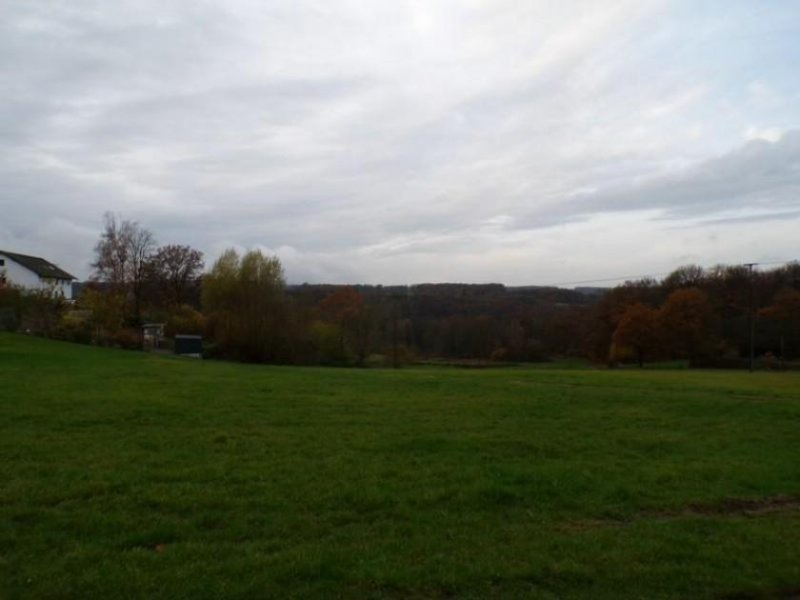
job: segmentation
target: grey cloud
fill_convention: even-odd
[[[795,210],[791,211],[773,212],[763,214],[757,213],[740,216],[718,218],[704,219],[691,223],[682,225],[678,228],[696,227],[698,226],[731,225],[763,223],[777,221],[791,221],[800,220],[800,210]]]
[[[676,223],[717,225],[745,206],[791,218],[797,205],[798,133],[789,131],[777,144],[753,143],[734,151],[745,131],[797,129],[800,119],[789,103],[754,105],[745,98],[753,74],[739,75],[734,64],[703,56],[694,38],[714,30],[716,16],[672,1],[645,6],[637,2],[518,3],[316,2],[104,2],[102,1],[5,3],[0,11],[0,246],[59,258],[65,268],[85,275],[103,212],[111,209],[152,229],[160,240],[194,244],[212,256],[227,245],[269,247],[282,255],[291,279],[389,281],[459,277],[493,280],[492,271],[525,284],[546,271],[526,271],[527,256],[557,251],[553,232],[561,229],[590,237],[557,260],[579,262],[605,243],[598,221],[648,210]],[[800,91],[785,79],[776,85],[769,70],[783,55],[764,51],[760,88],[780,90],[787,99]],[[737,10],[730,9],[722,31],[737,31]],[[763,22],[777,20],[785,9],[773,7]],[[739,45],[729,55],[746,56],[747,45]]]
[[[611,207],[623,209],[635,207],[634,195],[644,199],[644,204],[666,208],[669,214],[676,216],[702,214],[742,207],[768,205],[774,208],[800,206],[800,131],[787,132],[778,142],[754,141],[737,150],[719,158],[711,160],[676,177],[667,177],[643,185],[626,198],[622,197]]]
[[[560,218],[609,212],[659,210],[667,219],[707,217],[738,209],[769,209],[786,214],[794,214],[781,210],[800,207],[800,130],[787,132],[778,142],[752,141],[729,153],[683,170],[646,178],[562,201],[554,211]],[[525,226],[539,226],[550,222],[546,214],[538,211],[527,215],[520,223]]]

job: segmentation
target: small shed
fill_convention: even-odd
[[[142,337],[144,349],[154,350],[160,348],[160,346],[164,336],[164,323],[144,323],[142,326]]]
[[[186,356],[196,358],[202,358],[202,336],[198,335],[187,335],[181,334],[174,337],[174,351],[176,355]]]

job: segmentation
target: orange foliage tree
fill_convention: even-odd
[[[713,315],[713,310],[707,294],[698,288],[681,288],[671,293],[662,307],[660,313],[660,320],[662,329],[673,353],[694,360],[699,354],[704,346],[708,344]]]
[[[342,356],[346,355],[346,346],[348,341],[355,353],[359,364],[363,364],[366,354],[368,343],[368,316],[362,295],[354,288],[350,286],[344,286],[331,293],[319,303],[320,313],[324,321],[336,325],[339,329],[339,335],[340,351]]]
[[[791,289],[783,289],[776,294],[773,303],[769,306],[764,308],[759,311],[759,316],[763,317],[777,324],[780,329],[779,339],[780,347],[780,355],[782,359],[786,357],[786,350],[784,346],[785,338],[788,336],[790,340],[796,339],[800,330],[800,291]]]
[[[651,354],[657,349],[659,340],[658,330],[659,324],[659,311],[642,303],[636,303],[627,307],[620,319],[613,335],[614,353],[618,355],[623,348],[630,348],[635,354],[639,367],[643,367],[646,356]]]

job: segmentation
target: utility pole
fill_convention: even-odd
[[[398,307],[396,299],[392,306],[392,346],[393,368],[398,368],[398,319]]]
[[[755,295],[754,272],[754,267],[759,263],[746,263],[745,266],[748,267],[750,283],[750,298],[749,321],[749,371],[753,373],[754,367],[754,360],[755,356],[754,351],[755,327]]]

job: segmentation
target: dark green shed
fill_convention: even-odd
[[[199,335],[175,335],[174,340],[174,352],[178,355],[195,357],[200,358],[202,355],[202,337]]]

